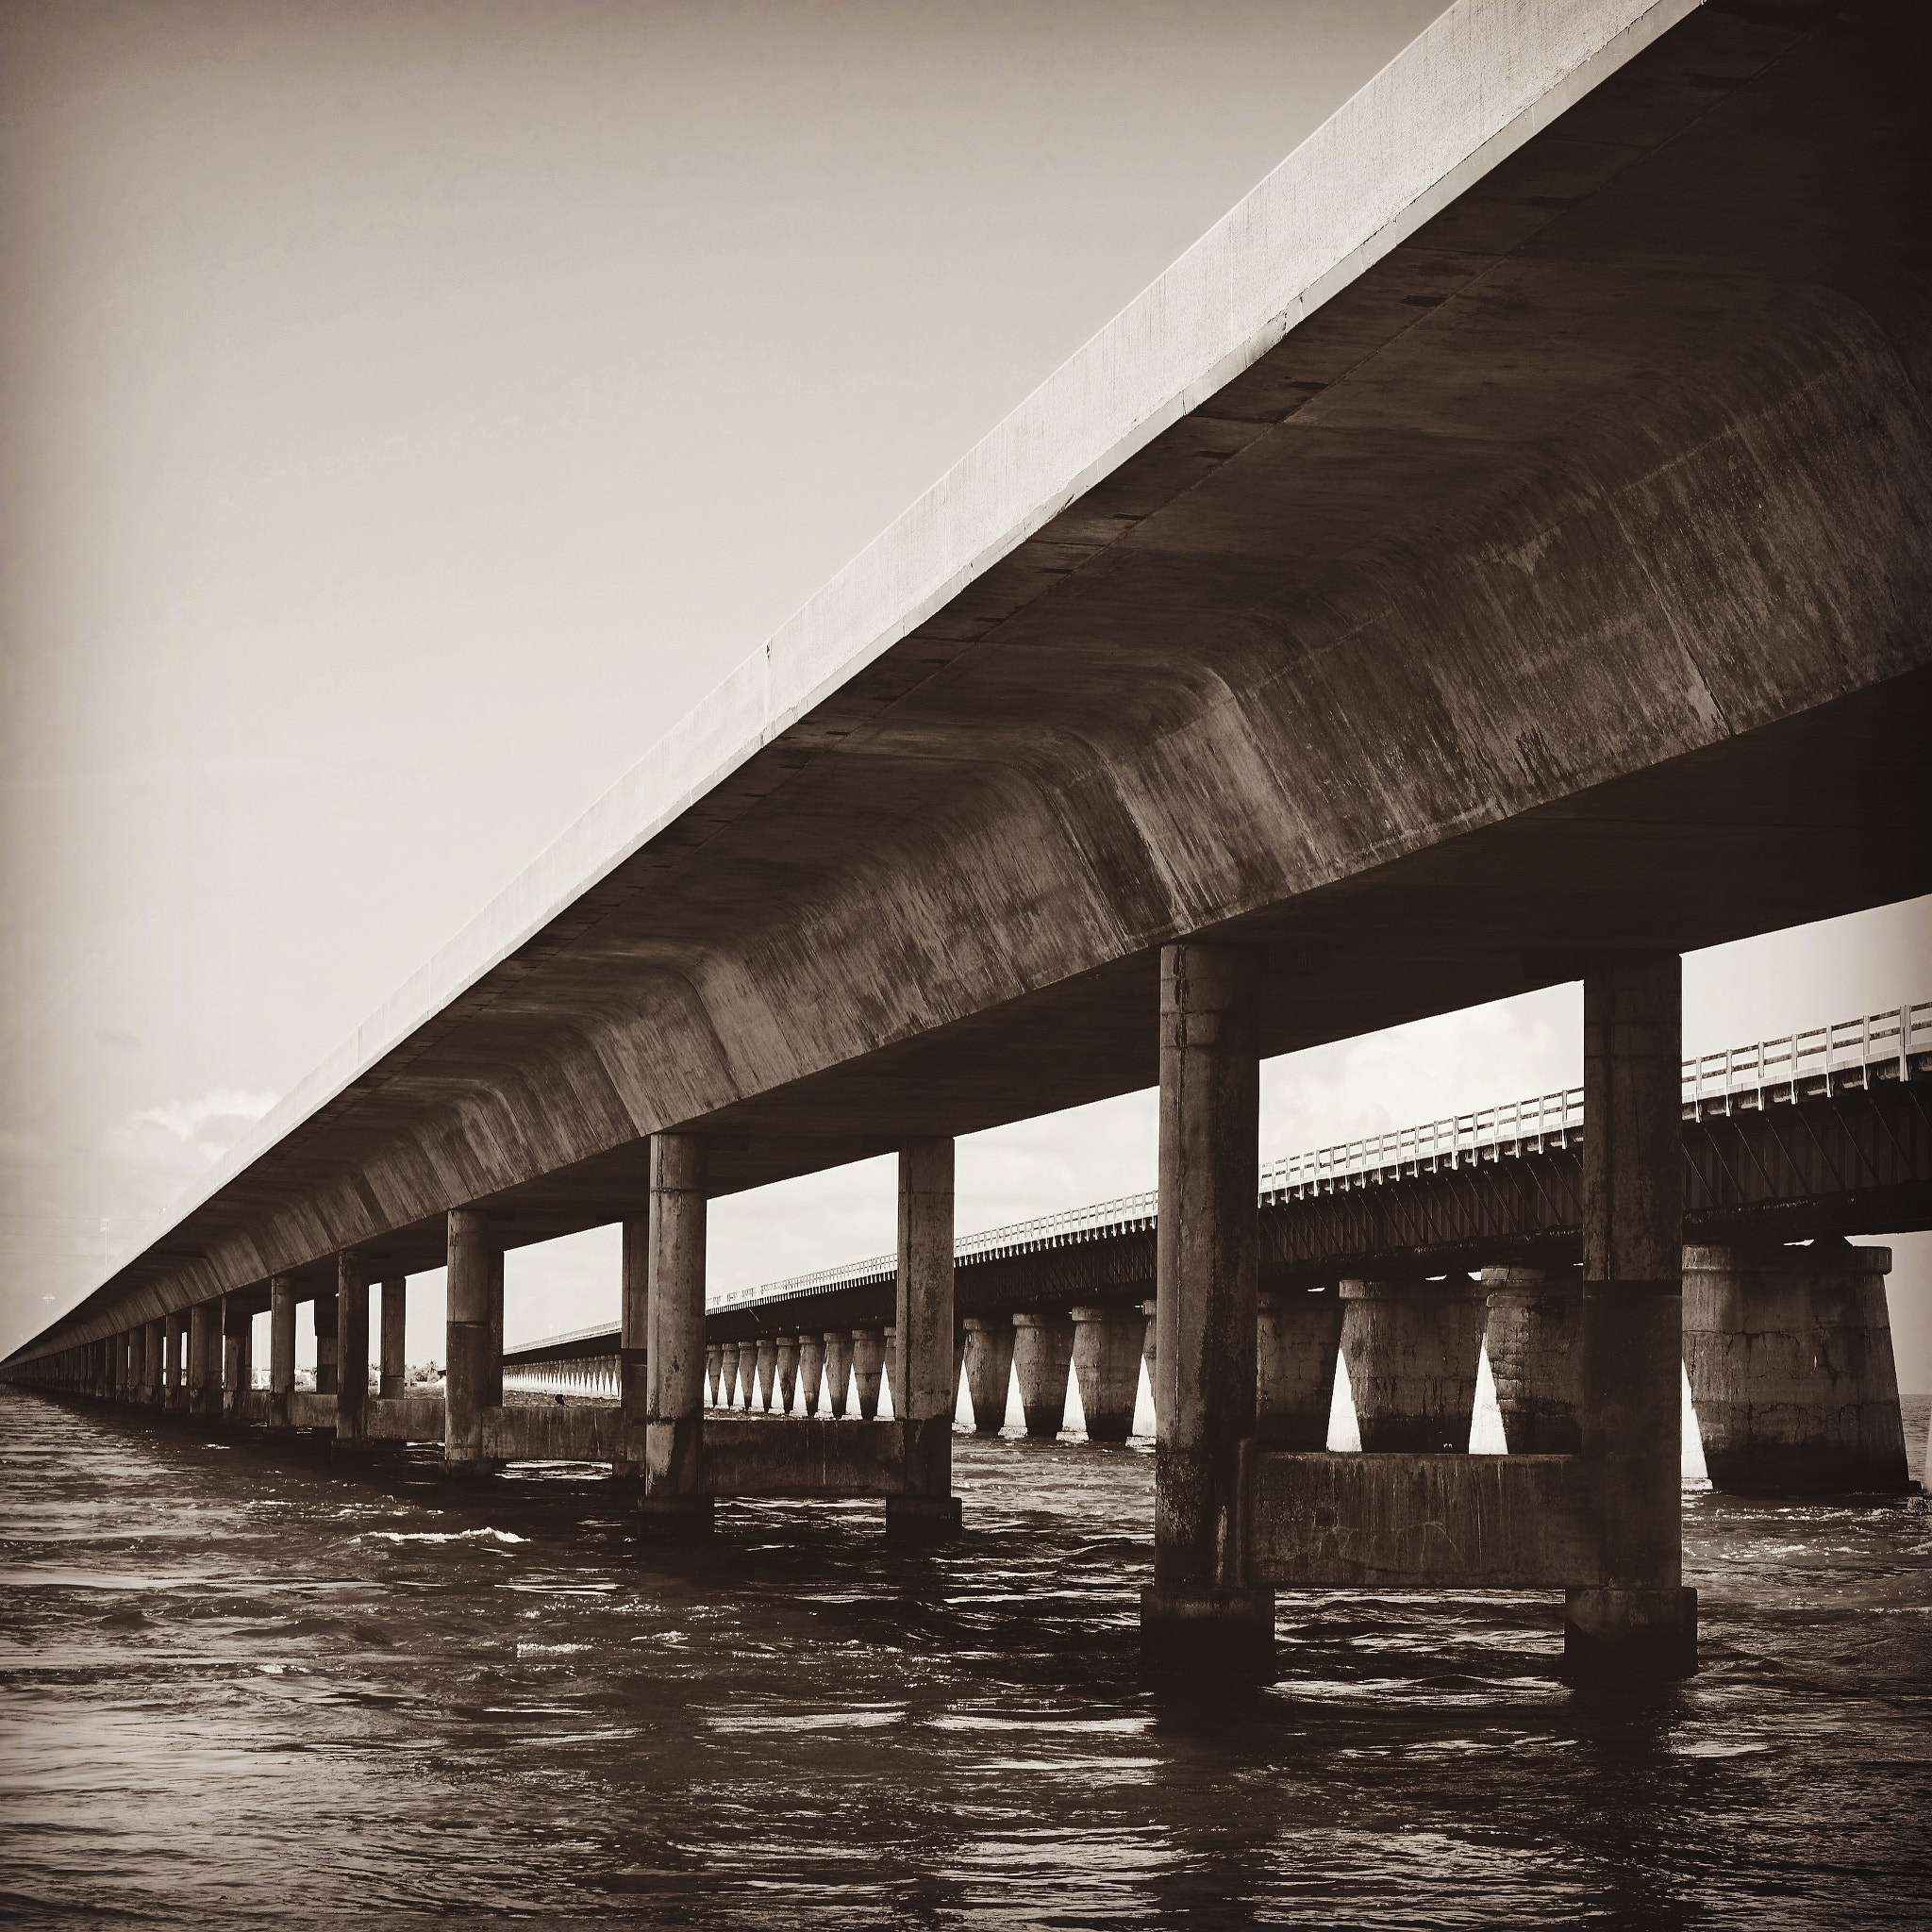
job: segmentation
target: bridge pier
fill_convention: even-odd
[[[1070,1311],[1074,1327],[1072,1365],[1078,1383],[1089,1441],[1124,1443],[1131,1433],[1144,1341],[1145,1319],[1133,1310],[1094,1307],[1075,1307]]]
[[[190,1415],[203,1420],[219,1409],[220,1381],[220,1301],[204,1301],[193,1304],[190,1310],[188,1385]]]
[[[706,1405],[707,1408],[718,1406],[719,1392],[723,1365],[723,1344],[710,1344],[707,1346],[705,1373]]]
[[[852,1369],[860,1420],[871,1421],[876,1417],[880,1385],[884,1363],[884,1333],[882,1327],[861,1327],[851,1331]]]
[[[1710,1482],[1718,1490],[1788,1493],[1904,1490],[1908,1487],[1903,1427],[1885,1293],[1890,1251],[1828,1237],[1805,1246],[1688,1246],[1684,1249],[1685,1357]]]
[[[995,1435],[1003,1427],[1009,1395],[1016,1332],[1011,1319],[968,1317],[964,1323],[965,1340],[964,1364],[975,1432]]]
[[[1325,1448],[1343,1324],[1343,1300],[1336,1290],[1309,1291],[1290,1289],[1258,1295],[1256,1440],[1274,1448],[1320,1451]]]
[[[270,1287],[270,1379],[266,1409],[267,1426],[274,1433],[291,1433],[291,1397],[294,1388],[297,1284],[291,1275],[272,1276]]]
[[[1274,1652],[1274,1591],[1245,1583],[1239,1506],[1242,1444],[1253,1432],[1256,1409],[1258,1246],[1258,958],[1242,947],[1190,942],[1162,949],[1159,1022],[1159,1144],[1157,1319],[1158,1324],[1154,1584],[1141,1594],[1141,1644],[1153,1657],[1199,1669],[1271,1671]]]
[[[407,1276],[391,1275],[383,1279],[380,1285],[379,1347],[377,1394],[383,1400],[401,1398],[408,1393],[406,1352],[407,1346]]]
[[[1529,1267],[1496,1267],[1484,1269],[1480,1278],[1489,1294],[1485,1339],[1507,1449],[1512,1454],[1577,1454],[1581,1445],[1582,1374],[1582,1287],[1579,1279]]]
[[[1584,981],[1584,1205],[1582,1455],[1596,1492],[1597,1582],[1566,1591],[1565,1657],[1568,1669],[1592,1674],[1678,1675],[1695,1670],[1696,1594],[1681,1586],[1681,1453],[1682,1307],[1681,963],[1675,954],[1638,954],[1593,960]]]
[[[624,1219],[621,1228],[621,1260],[617,1452],[613,1457],[613,1476],[627,1480],[641,1480],[643,1474],[648,1401],[648,1358],[650,1329],[650,1226],[648,1215]]]
[[[1466,1275],[1450,1274],[1445,1280],[1342,1280],[1341,1350],[1346,1362],[1364,1453],[1465,1453],[1469,1444],[1484,1325],[1484,1297]]]
[[[313,1299],[311,1314],[316,1358],[315,1374],[315,1393],[334,1395],[338,1389],[338,1363],[337,1359],[339,1318],[337,1290],[318,1291]]]
[[[740,1359],[740,1343],[727,1341],[720,1345],[719,1368],[718,1407],[728,1410],[736,1407]]]
[[[1011,1317],[1015,1334],[1012,1366],[1017,1375],[1026,1435],[1042,1440],[1055,1440],[1064,1427],[1066,1398],[1075,1337],[1074,1323],[1060,1316],[1024,1311]]]
[[[777,1371],[777,1339],[771,1336],[760,1336],[756,1350],[756,1378],[753,1406],[766,1413],[773,1410]]]
[[[361,1256],[345,1251],[337,1257],[337,1391],[334,1446],[338,1453],[361,1457],[367,1456],[371,1447],[368,1432],[369,1330],[368,1266]]]
[[[650,1142],[649,1283],[650,1335],[647,1358],[647,1412],[643,1493],[638,1505],[642,1516],[686,1534],[708,1533],[713,1524],[713,1502],[703,1487],[702,1375],[705,1351],[705,1294],[708,1230],[707,1146],[702,1138],[689,1133],[654,1134]]]
[[[187,1407],[184,1360],[187,1324],[183,1313],[174,1312],[164,1318],[165,1348],[162,1401],[164,1409],[171,1412],[184,1411]]]
[[[823,1333],[806,1330],[798,1338],[798,1374],[803,1395],[803,1411],[808,1418],[818,1414],[824,1364],[824,1348]]]
[[[791,1409],[798,1381],[799,1339],[795,1334],[774,1338],[774,1369],[775,1387],[775,1403],[772,1404],[779,1413],[789,1414]]]
[[[827,1401],[830,1416],[841,1420],[846,1414],[852,1381],[854,1335],[850,1330],[829,1330],[823,1335]]]
[[[252,1312],[242,1297],[233,1294],[224,1297],[220,1305],[220,1335],[218,1343],[220,1367],[220,1391],[210,1410],[239,1427],[247,1425],[246,1397],[252,1382]]]
[[[923,1137],[902,1145],[899,1156],[896,1299],[891,1360],[894,1418],[903,1447],[904,1491],[886,1499],[885,1524],[888,1536],[927,1538],[950,1536],[961,1526],[961,1502],[951,1491],[951,1441],[957,1385],[954,1375],[955,1142],[950,1137]]]
[[[137,1406],[146,1402],[147,1362],[147,1325],[143,1324],[129,1331],[129,1400]]]
[[[485,1215],[474,1208],[451,1209],[447,1220],[446,1366],[443,1460],[444,1474],[458,1480],[491,1474],[499,1465],[485,1455],[486,1411],[502,1406],[502,1313],[504,1274],[502,1251]]]

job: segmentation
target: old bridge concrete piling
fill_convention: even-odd
[[[11,1379],[183,1409],[199,1423],[336,1431],[345,1449],[433,1439],[458,1477],[534,1456],[605,1459],[655,1523],[701,1535],[720,1496],[877,1496],[895,1534],[956,1534],[949,1414],[962,1368],[982,1423],[1016,1372],[1031,1427],[1057,1427],[1070,1372],[1099,1434],[1118,1427],[1138,1309],[1156,1387],[1156,1567],[1142,1623],[1152,1651],[1203,1664],[1265,1660],[1276,1589],[1520,1587],[1561,1591],[1575,1668],[1676,1672],[1691,1658],[1694,1617],[1677,1572],[1678,1360],[1687,1360],[1724,1482],[1897,1481],[1874,1261],[1790,1243],[1932,1225],[1932,1126],[1913,1023],[1806,1042],[1679,1076],[1677,962],[1683,954],[1932,890],[1932,848],[1918,833],[1932,712],[1932,399],[1915,7],[1471,4],[1450,8],[799,612],[276,1112],[175,1218],[4,1365]],[[1586,1090],[1286,1171],[1257,1172],[1258,1059],[1580,977]],[[1159,1198],[1103,1227],[957,1248],[948,1241],[952,1139],[1159,1082]],[[707,1310],[707,1201],[889,1152],[901,1163],[897,1251],[868,1274]],[[503,1252],[620,1220],[625,1259],[605,1404],[539,1407],[504,1403]],[[448,1267],[447,1397],[402,1388],[386,1285]],[[1374,1448],[1331,1456],[1318,1438],[1320,1391],[1345,1351]],[[1472,1458],[1460,1431],[1486,1328],[1510,1453]],[[809,1361],[822,1349],[831,1412],[768,1414]],[[293,1388],[293,1322],[313,1305],[316,1389]],[[270,1387],[250,1388],[249,1324],[267,1309]],[[380,1281],[384,1344],[370,1395],[368,1286]]]

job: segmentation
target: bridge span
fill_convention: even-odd
[[[185,1396],[191,1413],[287,1430],[325,1421],[343,1455],[438,1428],[452,1479],[484,1479],[503,1457],[555,1451],[541,1410],[503,1401],[504,1250],[623,1220],[621,1399],[605,1426],[642,1525],[702,1535],[720,1497],[879,1494],[891,1534],[951,1536],[956,1277],[1020,1279],[1030,1258],[954,1265],[953,1141],[959,1135],[1158,1084],[1158,1291],[1155,1577],[1140,1607],[1149,1657],[1191,1668],[1271,1668],[1275,1589],[1331,1584],[1559,1591],[1574,1669],[1678,1673],[1695,1663],[1695,1597],[1682,1587],[1677,1409],[1687,1309],[1756,1295],[1735,1257],[1823,1173],[1807,1147],[1842,1109],[1841,1155],[1896,1130],[1883,1090],[1697,1118],[1688,1144],[1680,1093],[1682,953],[1932,891],[1923,812],[1932,705],[1932,308],[1926,297],[1920,7],[1468,2],[1452,8],[822,591],[236,1152],[203,1191],[3,1366],[15,1381]],[[1257,1203],[1260,1058],[1574,978],[1584,983],[1582,1142],[1459,1163]],[[885,1152],[900,1161],[889,1422],[707,1411],[708,1322],[764,1321],[758,1307],[707,1314],[704,1234],[708,1199]],[[1574,1413],[1574,1448],[1469,1458],[1401,1367],[1480,1325],[1474,1292],[1447,1276],[1475,1264],[1520,1269],[1527,1354]],[[1395,1445],[1347,1457],[1301,1447],[1257,1391],[1261,1293],[1333,1307],[1303,1288],[1357,1253],[1348,1320]],[[367,1374],[372,1284],[448,1269],[447,1394],[437,1412]],[[298,1302],[324,1310],[315,1393],[292,1388]],[[248,1334],[271,1314],[270,1388],[249,1387]],[[1441,1280],[1386,1264],[1396,1250],[1445,1264]],[[1686,1249],[1686,1186],[1713,1235]]]

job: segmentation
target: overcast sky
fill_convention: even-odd
[[[4,644],[0,1349],[82,1296],[124,1243],[591,803],[724,673],[1436,14],[1438,1],[658,6],[607,0],[45,0],[0,6],[0,644]],[[1283,1152],[1574,1080],[1577,999],[1574,988],[1274,1064],[1263,1149]],[[1927,992],[1925,906],[1691,961],[1687,1030],[1715,1045]],[[961,1225],[982,1225],[1153,1184],[1151,1095],[964,1142]],[[714,1279],[758,1281],[890,1245],[888,1162],[716,1204]],[[603,1232],[510,1257],[510,1334],[579,1326],[615,1308],[615,1241]],[[1932,1386],[1921,1241],[1894,1280],[1907,1381]],[[414,1294],[411,1353],[441,1357],[439,1284]]]

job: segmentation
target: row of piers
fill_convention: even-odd
[[[1391,1268],[1312,1291],[1263,1291],[1257,1279],[1258,962],[1237,945],[1189,942],[1163,949],[1159,1018],[1160,1154],[1156,1293],[1149,1299],[955,1320],[953,1141],[927,1135],[901,1145],[894,1320],[885,1324],[707,1342],[707,1139],[695,1130],[651,1137],[648,1199],[624,1222],[617,1401],[532,1415],[504,1403],[504,1224],[475,1207],[447,1214],[447,1385],[440,1401],[405,1388],[406,1281],[375,1253],[336,1256],[330,1288],[291,1272],[267,1281],[268,1389],[255,1390],[249,1342],[263,1290],[241,1291],[32,1361],[15,1378],[275,1432],[325,1426],[350,1455],[395,1441],[440,1439],[448,1474],[474,1478],[530,1454],[596,1455],[632,1487],[638,1514],[666,1528],[703,1533],[720,1495],[881,1496],[889,1533],[943,1537],[960,1526],[950,1446],[962,1372],[976,1429],[999,1429],[1016,1375],[1029,1434],[1058,1434],[1072,1372],[1093,1441],[1127,1438],[1145,1359],[1157,1410],[1155,1580],[1141,1601],[1143,1641],[1155,1657],[1261,1666],[1271,1652],[1274,1588],[1359,1582],[1433,1590],[1537,1584],[1565,1591],[1567,1653],[1576,1668],[1673,1672],[1692,1666],[1696,1607],[1679,1574],[1680,1361],[1688,1368],[1713,1482],[1736,1487],[1902,1488],[1906,1462],[1883,1297],[1887,1252],[1824,1241],[1804,1249],[1682,1246],[1678,963],[1674,956],[1614,956],[1591,966],[1585,986],[1584,1261],[1575,1271],[1500,1267],[1432,1279]],[[1467,1457],[1480,1357],[1486,1340],[1508,1446],[1502,1457]],[[1335,1457],[1324,1447],[1338,1360],[1347,1366],[1363,1453]],[[310,1302],[318,1369],[313,1394],[294,1389],[296,1321]],[[379,1293],[375,1388],[371,1391],[372,1287]],[[891,1383],[893,1416],[878,1417],[881,1380]]]

